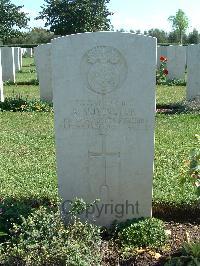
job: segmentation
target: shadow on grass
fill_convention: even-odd
[[[10,86],[13,85],[17,85],[15,86],[20,85],[39,85],[39,80],[37,79],[30,79],[32,80],[22,81],[16,81],[15,83],[12,81],[8,81],[4,82],[4,85]]]
[[[167,221],[182,222],[200,224],[200,202],[197,201],[197,202],[190,205],[188,204],[182,204],[178,205],[166,203],[153,203],[153,217],[154,217]]]
[[[200,101],[198,100],[193,100],[191,101],[185,101],[176,103],[168,104],[157,104],[156,107],[156,113],[169,115],[173,114],[190,113],[200,112]]]
[[[30,213],[41,206],[45,206],[51,208],[56,208],[58,202],[50,200],[49,198],[44,198],[46,197],[40,198],[23,198],[17,199],[13,197],[7,197],[9,198],[1,199],[0,202],[0,232],[4,232],[8,234],[11,227],[13,223],[21,224],[21,220],[20,216],[27,217],[28,217]]]

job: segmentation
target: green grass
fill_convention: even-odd
[[[7,198],[12,196],[17,199],[24,198],[31,198],[35,200],[48,199],[53,202],[57,194],[57,180],[55,160],[54,130],[53,125],[53,113],[39,113],[35,112],[27,113],[22,113],[2,112],[0,115],[0,124],[2,125],[0,133],[0,163],[1,167],[0,184],[1,198]],[[159,202],[180,204],[181,203],[193,203],[196,199],[195,190],[193,186],[189,183],[182,186],[179,181],[184,160],[188,158],[189,153],[195,144],[194,135],[200,131],[200,114],[188,113],[184,114],[171,115],[157,114],[156,119],[155,165],[155,169],[153,186],[154,190],[154,201]],[[185,87],[173,86],[175,87],[158,86],[157,91],[157,104],[166,104],[181,103],[185,98]],[[30,99],[39,99],[39,87],[34,85],[14,85],[10,86],[6,85],[4,88],[6,96],[14,96],[19,94]],[[32,79],[35,73],[30,73],[29,69],[34,69],[33,63],[33,59],[25,58],[22,73],[17,73],[17,80],[27,81]]]
[[[35,69],[34,59],[32,58],[24,58],[23,61],[23,66],[20,72],[17,74],[16,79],[16,83],[21,82],[25,82],[33,80],[35,80],[37,77]]]
[[[29,85],[23,85],[25,86],[19,85],[10,85],[8,86],[4,86],[5,96],[6,97],[13,97],[13,98],[17,96],[17,95],[21,95],[23,98],[27,98],[31,100],[32,99],[39,99],[39,86]]]
[[[196,200],[195,189],[193,185],[188,182],[183,187],[180,183],[180,178],[182,173],[181,169],[183,166],[185,161],[188,157],[191,149],[195,147],[196,143],[194,135],[200,132],[200,118],[199,114],[181,114],[177,115],[157,115],[156,119],[155,146],[155,158],[154,189],[154,202],[178,203],[176,204],[185,203],[190,203]]]
[[[53,121],[53,113],[20,113],[4,112],[0,114],[0,124],[3,125],[0,132],[0,162],[1,166],[0,185],[1,197],[9,197],[13,196],[19,199],[20,197],[36,199],[43,198],[53,199],[57,193],[57,182],[55,164],[54,132]]]
[[[23,66],[20,72],[16,74],[16,84],[14,85],[4,85],[4,91],[5,97],[17,97],[15,96],[20,95],[24,98],[28,98],[30,100],[35,99],[39,99],[39,85],[33,85],[35,84],[27,85],[18,85],[19,82],[24,83],[28,82],[31,83],[31,82],[36,80],[37,74],[36,76],[36,72],[31,73],[30,71],[35,71],[34,60],[33,58],[23,58]]]
[[[157,86],[156,95],[156,103],[160,105],[173,104],[179,103],[184,100],[185,100],[186,96],[186,88],[183,86],[159,86],[161,85]]]

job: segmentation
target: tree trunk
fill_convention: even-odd
[[[180,31],[180,42],[181,46],[183,42],[183,35],[181,29]]]

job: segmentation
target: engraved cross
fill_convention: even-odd
[[[120,158],[120,152],[108,152],[106,148],[106,135],[104,134],[100,134],[102,137],[102,150],[99,152],[94,152],[88,151],[88,157],[91,158],[103,158],[104,168],[104,179],[105,177],[104,182],[105,182],[104,185],[107,185],[107,157],[116,156],[119,158]]]

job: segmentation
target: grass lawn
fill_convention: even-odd
[[[0,185],[1,198],[6,198],[11,196],[17,199],[24,198],[29,198],[42,202],[47,200],[54,201],[57,194],[57,182],[55,160],[54,133],[53,122],[53,113],[43,112],[0,112],[0,119],[1,128],[0,135],[0,162],[1,166]],[[174,203],[177,204],[194,202],[197,198],[195,194],[195,188],[189,183],[182,186],[179,181],[183,164],[188,157],[190,151],[195,145],[194,135],[200,132],[200,115],[192,113],[183,113],[170,115],[160,114],[156,114],[155,155],[155,169],[153,186],[154,190],[154,202]],[[166,104],[179,103],[185,99],[185,87],[177,86],[172,87],[162,86],[157,86],[157,104]],[[8,97],[19,94],[30,99],[39,98],[39,89],[38,85],[4,85],[5,96]],[[36,74],[34,71],[33,59],[28,58],[24,58],[24,66],[21,73],[17,73],[17,83],[29,81],[36,79]]]
[[[157,85],[156,98],[156,103],[159,105],[163,105],[180,103],[182,101],[186,98],[186,90],[185,86],[163,86],[159,85],[158,87]]]

